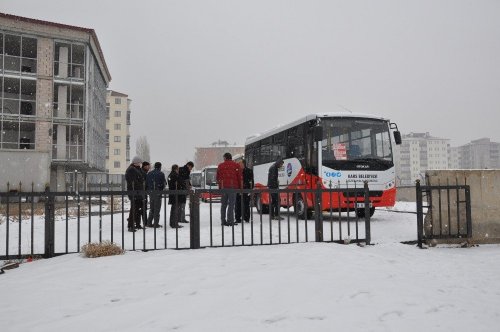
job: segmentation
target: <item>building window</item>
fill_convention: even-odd
[[[120,161],[114,161],[114,168],[120,168],[121,167],[120,163],[121,165]]]
[[[32,116],[36,115],[36,80],[32,79],[4,77],[3,82],[0,77],[0,106],[3,99],[3,106],[0,110],[0,113],[11,115]]]
[[[114,124],[114,129],[117,130],[121,130],[121,124],[117,123],[118,124]]]
[[[84,67],[85,61],[85,46],[81,44],[75,44],[59,42],[55,42],[54,67],[54,76],[60,78],[81,81],[83,81],[85,77]]]
[[[114,136],[114,142],[121,142],[121,136]]]
[[[117,117],[121,117],[121,111],[115,111],[114,116]]]
[[[114,155],[120,155],[120,149],[114,149]]]
[[[121,98],[115,98],[115,104],[121,104]]]
[[[4,41],[4,46],[2,51],[0,54],[4,54],[3,59],[3,69],[7,72],[14,72],[32,76],[36,75],[37,65],[37,39],[15,35],[5,34],[6,35],[0,34],[0,42]],[[0,60],[2,60],[2,56],[0,56]]]

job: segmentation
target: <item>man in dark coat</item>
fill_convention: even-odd
[[[171,205],[170,216],[170,221],[169,223],[171,228],[182,228],[183,226],[179,224],[180,210],[180,205],[183,201],[185,204],[185,195],[181,195],[169,193],[169,199],[168,204]],[[185,187],[180,183],[179,174],[179,165],[175,164],[171,166],[171,171],[168,178],[168,183],[169,191],[181,190]]]
[[[224,162],[219,164],[217,170],[217,182],[220,189],[239,189],[241,185],[241,173],[239,164],[232,160],[232,155],[228,152],[223,155]],[[221,223],[225,226],[230,226],[234,225],[234,210],[236,198],[236,192],[223,192],[221,199]]]
[[[142,162],[141,158],[137,156],[132,159],[131,165],[127,169],[125,175],[126,180],[127,184],[127,191],[143,190],[144,186],[144,180],[143,176],[141,172],[141,166]],[[129,193],[128,197],[130,201],[130,210],[128,219],[128,232],[135,232],[136,226],[141,229],[140,223],[141,213],[141,209],[143,202],[142,195],[139,194]]]
[[[242,203],[243,205],[243,219],[246,223],[250,221],[250,193],[244,193],[242,194],[238,193],[236,197],[235,216],[236,223],[241,222],[242,212]],[[243,189],[253,189],[254,181],[253,170],[246,166],[246,162],[244,159],[240,161],[240,165],[242,176],[243,185],[242,186]]]
[[[164,173],[161,170],[162,165],[159,161],[154,164],[154,170],[148,173],[146,179],[146,190],[153,191],[149,194],[150,200],[150,208],[146,226],[151,227],[155,228],[162,227],[159,223],[161,206],[162,204],[162,193],[159,191],[163,191],[165,188],[166,181]],[[154,224],[152,223],[154,218]]]
[[[279,189],[279,180],[278,178],[279,170],[283,165],[283,159],[279,158],[269,169],[268,174],[268,189]],[[279,216],[280,203],[279,202],[279,195],[276,191],[276,193],[270,193],[271,200],[270,209],[270,218],[276,220],[280,220],[284,219]]]
[[[140,215],[143,221],[142,225],[145,227],[147,226],[147,213],[148,199],[146,194],[142,194],[142,201],[143,199],[140,209]],[[146,190],[146,178],[151,166],[149,162],[147,161],[143,161],[140,170],[143,177],[143,188],[139,190]],[[140,225],[140,220],[139,222],[139,226],[136,226],[136,228],[142,228]]]
[[[185,166],[179,168],[179,178],[181,182],[183,182],[184,189],[190,190],[192,186],[191,187],[190,177],[190,173],[194,166],[194,163],[190,161],[184,165]],[[183,223],[188,223],[190,222],[186,220],[185,215],[186,195],[185,195],[184,199],[184,203],[181,204],[181,209],[180,222]]]

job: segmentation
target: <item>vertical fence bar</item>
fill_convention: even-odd
[[[260,198],[259,196],[261,206],[259,214],[260,218],[260,243],[262,246],[263,242],[263,211],[262,196],[262,192]]]
[[[209,211],[210,215],[209,219],[210,227],[210,247],[214,246],[213,245],[213,219],[212,202],[212,198],[211,185],[209,188]],[[225,226],[222,226],[221,230],[223,233],[223,227]]]
[[[350,194],[351,194],[348,182],[346,182],[347,196],[347,235],[349,240],[351,236],[350,225],[351,221],[350,220],[350,204],[351,206],[350,198]]]
[[[142,205],[143,207],[142,212],[142,216],[139,218],[142,218],[143,236],[143,251],[146,251],[146,235],[147,211],[147,195],[145,192],[145,184],[143,184],[142,193]],[[139,223],[140,225],[140,221],[139,219]]]
[[[269,191],[269,215],[268,213],[269,219],[269,228],[270,244],[272,244],[273,243],[272,238],[272,218],[273,210],[272,212],[273,207],[272,207],[274,203],[273,202],[271,191],[270,189]]]
[[[329,184],[329,201],[330,207],[329,211],[330,225],[330,234],[331,236],[330,241],[333,241],[333,207],[332,188],[332,183],[330,179]]]
[[[124,223],[124,216],[125,214],[124,203],[125,196],[122,190],[121,197],[121,214],[122,218],[121,219],[121,237],[122,247],[123,251],[125,249],[124,236],[125,233],[124,228],[125,228]]]
[[[190,249],[200,249],[200,202],[199,195],[191,190],[190,195]]]
[[[441,188],[438,188],[438,199],[439,201],[438,206],[439,212],[438,210],[439,220],[439,235],[442,236],[443,234],[442,215],[442,201]],[[440,179],[438,179],[438,187],[440,187]],[[427,205],[432,204],[432,201],[429,201]],[[434,229],[433,232],[434,234]],[[428,198],[429,200],[429,197]]]
[[[287,214],[287,243],[289,243],[291,242],[290,235],[291,237],[290,224],[290,209],[289,198],[290,194],[287,190],[286,194],[286,198]],[[287,184],[287,189],[288,187],[288,182]]]
[[[342,191],[340,191],[340,179],[338,182],[338,186],[339,190],[337,195],[338,199],[338,208],[339,206],[338,213],[339,231],[339,241],[343,240],[342,239],[342,227],[341,210],[341,195]]]
[[[460,199],[458,183],[458,179],[456,177],[456,202],[457,220],[457,234],[459,238],[461,234],[460,231],[460,208],[459,210],[460,204]]]
[[[359,221],[359,217],[358,213],[359,209],[358,206],[360,193],[357,190],[357,184],[355,181],[355,206],[354,212],[355,210],[355,233],[356,241],[359,241],[359,226],[358,228]],[[366,208],[366,199],[364,202],[364,208],[365,206]],[[362,210],[366,213],[366,212],[365,208]],[[363,197],[365,196],[363,193]]]
[[[300,238],[299,233],[300,233],[299,222],[298,205],[297,202],[298,196],[298,192],[294,192],[294,209],[296,220],[296,242],[298,243],[300,242]]]
[[[7,187],[6,206],[6,257],[8,261],[9,259],[9,240],[10,216],[10,202],[11,198],[9,195],[10,192],[9,187],[9,183],[7,183]]]
[[[245,222],[244,218],[245,212],[244,197],[243,188],[240,188],[240,213],[241,231],[242,245],[244,245],[244,230]]]
[[[364,209],[365,213],[365,241],[366,245],[370,245],[371,243],[371,221],[370,210],[371,210],[370,206],[369,191],[368,183],[366,180],[364,183],[364,201],[365,205]],[[358,236],[358,231],[356,231],[356,236]]]
[[[32,181],[32,189],[31,194],[32,192],[31,201],[31,243],[31,257],[35,256],[34,255],[34,215],[35,211],[34,204],[34,184]]]
[[[250,217],[251,239],[251,245],[254,245],[254,220],[253,216],[254,200],[254,196],[253,189],[252,190],[252,191],[249,198],[250,200],[250,214],[249,219]],[[253,188],[253,184],[250,186]]]
[[[447,179],[447,202],[448,220],[448,235],[451,236],[451,209],[450,198],[450,194],[449,179]]]
[[[68,253],[69,245],[69,199],[68,192],[65,192],[65,197],[64,195],[65,201],[65,246],[65,251],[66,255]]]
[[[322,207],[321,186],[319,180],[316,185],[315,196],[314,200],[315,220],[315,241],[318,242],[323,242],[323,230],[322,211]]]
[[[88,243],[91,243],[91,196],[89,192],[88,195],[88,217],[89,221],[88,222]]]
[[[468,239],[472,238],[472,229],[471,210],[471,201],[470,186],[467,185],[465,188],[466,209],[466,217],[467,233],[467,237]]]
[[[80,220],[81,207],[80,205],[81,203],[80,198],[80,194],[78,188],[77,191],[77,231],[77,252],[80,252]]]
[[[21,238],[22,240],[22,217],[21,212],[22,208],[21,199],[21,183],[19,184],[18,201],[18,226],[19,230],[18,245],[18,255],[20,259],[21,257],[22,252],[21,248],[22,244]]]
[[[46,191],[45,215],[45,258],[50,258],[54,256],[54,242],[55,238],[54,221],[54,196],[50,192]]]
[[[112,244],[114,241],[114,197],[112,193],[110,196],[111,206],[110,211],[111,209],[111,226],[110,224],[111,230],[111,234],[110,236]]]
[[[167,249],[167,223],[167,214],[168,204],[166,197],[167,199],[167,194],[162,193],[163,204],[164,210],[164,249]]]
[[[422,196],[422,192],[420,182],[420,180],[416,180],[416,192],[417,214],[417,239],[418,247],[422,248],[423,232],[423,217]]]

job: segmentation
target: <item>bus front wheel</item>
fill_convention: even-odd
[[[359,209],[358,210],[357,208],[356,213],[359,218],[364,218],[365,216],[365,209],[363,208]],[[370,217],[372,217],[373,216],[375,211],[375,207],[371,207],[370,210]]]
[[[305,203],[302,197],[303,196],[298,196],[295,201],[294,206],[294,210],[296,215],[301,219],[306,219],[306,213],[307,215],[307,219],[311,219],[313,215],[313,211],[310,209],[306,209]]]
[[[269,205],[266,205],[262,203],[261,195],[258,195],[256,199],[256,203],[255,203],[257,210],[259,214],[268,214],[269,212]]]

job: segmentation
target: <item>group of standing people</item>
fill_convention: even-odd
[[[177,164],[172,165],[170,173],[167,180],[161,169],[162,165],[159,161],[154,164],[154,169],[150,171],[151,164],[137,156],[132,159],[131,165],[127,169],[125,174],[128,191],[145,190],[151,191],[149,195],[150,207],[149,214],[146,218],[147,212],[148,198],[147,194],[132,194],[128,196],[131,204],[128,222],[128,232],[134,232],[145,227],[159,228],[160,213],[162,202],[162,192],[168,186],[169,191],[186,190],[191,190],[190,174],[195,164],[190,161],[180,168]],[[254,189],[254,177],[252,169],[248,168],[244,159],[238,163],[232,160],[232,155],[228,152],[223,155],[224,161],[217,166],[217,182],[220,189],[230,189],[222,193],[221,202],[221,225],[226,226],[233,226],[243,221],[250,222],[250,193],[239,193],[237,189]],[[186,194],[169,195],[168,204],[171,205],[169,224],[171,228],[182,228],[181,223],[190,223],[186,218],[185,208],[187,198]],[[268,188],[272,190],[279,189],[278,172],[283,165],[283,160],[279,159],[269,168],[268,177]],[[271,202],[270,217],[275,220],[280,220],[279,211],[279,195],[276,191],[270,194]]]
[[[159,224],[162,201],[162,196],[161,191],[165,189],[168,182],[168,190],[191,190],[190,173],[194,165],[191,161],[182,167],[176,165],[172,165],[172,170],[167,181],[164,174],[161,170],[162,165],[159,161],[154,164],[154,169],[150,171],[151,164],[136,156],[133,159],[125,174],[127,185],[127,191],[146,190],[151,191],[149,194],[149,215],[147,214],[148,198],[147,194],[132,194],[128,196],[131,204],[128,220],[128,232],[134,232],[138,229],[142,229],[146,227],[157,228],[163,227]],[[186,195],[170,195],[168,204],[172,206],[170,216],[170,226],[173,228],[179,228],[183,227],[179,223],[188,223],[185,217],[185,211]]]

